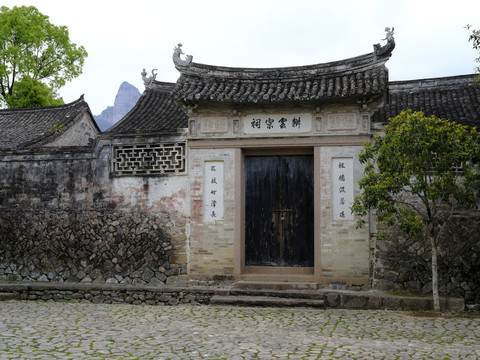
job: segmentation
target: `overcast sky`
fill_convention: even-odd
[[[465,25],[472,24],[474,28],[480,28],[480,0],[435,1],[413,0],[338,0],[334,1],[310,0],[94,0],[72,1],[58,0],[3,0],[1,5],[8,6],[33,5],[50,18],[52,24],[68,26],[71,41],[86,48],[88,54],[82,74],[59,91],[65,102],[75,101],[83,94],[95,116],[108,106],[112,106],[118,89],[125,80],[143,92],[142,70],[158,69],[157,80],[175,82],[179,75],[172,62],[173,47],[181,41],[184,53],[193,55],[193,62],[213,65],[239,67],[278,67],[315,64],[339,60],[372,52],[374,43],[385,44],[385,27],[395,27],[396,48],[387,64],[391,81],[469,74],[474,72],[476,53],[472,48]]]

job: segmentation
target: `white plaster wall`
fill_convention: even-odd
[[[187,194],[187,176],[152,177],[121,177],[113,178],[111,186],[111,196],[117,200],[121,207],[128,208],[139,208],[150,211],[161,210],[166,210],[178,213],[180,215],[187,216],[189,208]]]

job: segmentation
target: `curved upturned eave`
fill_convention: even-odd
[[[390,56],[377,57],[374,53],[370,53],[346,59],[325,63],[299,66],[266,68],[252,68],[230,67],[210,65],[193,62],[186,66],[180,65],[175,65],[177,70],[183,75],[198,77],[231,79],[252,80],[263,80],[267,81],[281,77],[280,81],[288,81],[301,79],[305,77],[318,76],[324,74],[329,76],[339,73],[343,73],[347,74],[352,72],[363,71],[376,65],[382,65],[388,60]]]
[[[196,63],[183,64],[175,61],[176,67],[180,74],[172,95],[179,103],[189,106],[202,103],[232,103],[236,104],[259,103],[289,103],[316,103],[324,101],[351,100],[358,101],[371,100],[383,96],[387,91],[388,71],[384,64],[389,58],[394,47],[393,41],[382,47],[374,47],[374,52],[359,56],[332,62],[301,66],[269,68],[247,68],[216,66]]]

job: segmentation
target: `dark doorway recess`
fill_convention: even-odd
[[[314,267],[314,188],[313,155],[280,155],[276,156],[245,156],[245,265],[251,266],[310,267]]]

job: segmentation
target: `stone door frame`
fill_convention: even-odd
[[[321,274],[330,270],[322,267],[322,245],[322,241],[329,241],[321,233],[322,225],[322,191],[330,191],[321,187],[322,148],[328,149],[337,148],[341,154],[344,147],[359,147],[371,139],[369,135],[338,135],[336,136],[301,137],[270,138],[256,139],[252,138],[242,139],[202,139],[194,140],[190,139],[188,145],[190,149],[226,149],[233,150],[234,183],[233,225],[233,275],[235,280],[260,281],[316,282],[321,284],[334,283],[365,284],[371,280],[365,276],[359,277],[349,275]],[[249,153],[262,154],[271,154],[272,152],[278,154],[313,153],[314,161],[314,253],[314,268],[280,268],[258,267],[254,269],[245,266],[244,248],[245,244],[244,191],[244,156]]]
[[[317,219],[320,211],[319,190],[319,167],[320,149],[312,146],[299,146],[292,144],[290,146],[278,143],[280,146],[265,147],[247,146],[237,149],[235,161],[236,165],[235,184],[236,182],[235,197],[235,231],[234,264],[235,277],[239,280],[271,281],[273,276],[277,281],[314,281],[320,278],[320,242],[319,233],[320,227],[318,221],[314,221],[314,267],[282,267],[260,266],[245,266],[245,259],[245,156],[252,156],[296,155],[313,155],[314,189],[314,219]]]

